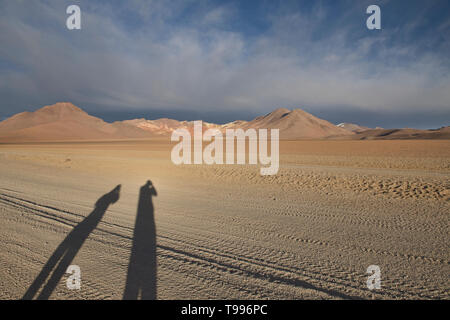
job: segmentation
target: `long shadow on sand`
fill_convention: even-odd
[[[99,198],[95,205],[95,209],[81,222],[72,230],[54,252],[41,271],[22,298],[29,300],[33,298],[49,276],[53,270],[53,272],[49,279],[36,299],[41,300],[48,299],[56,287],[72,261],[91,232],[95,229],[110,205],[118,201],[120,194],[120,184],[110,192]]]
[[[156,231],[154,219],[154,209],[152,197],[158,195],[151,181],[147,181],[145,185],[140,188],[139,200],[135,224],[132,247],[128,269],[126,284],[123,296],[123,300],[135,300],[139,299],[139,295],[142,300],[155,300],[157,295],[156,282],[157,271],[156,248]]]

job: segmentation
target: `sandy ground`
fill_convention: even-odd
[[[70,263],[81,267],[81,290],[69,290],[66,286],[67,273],[57,279],[57,287],[49,292],[51,299],[122,299],[127,277],[140,188],[150,178],[158,194],[153,199],[156,228],[157,278],[157,299],[410,299],[450,299],[450,256],[449,247],[450,181],[450,140],[435,141],[286,141],[281,144],[281,168],[276,176],[259,176],[259,166],[209,166],[205,165],[175,166],[170,161],[170,145],[163,141],[0,145],[0,295],[1,299],[21,299],[60,244],[91,213],[97,200],[121,183],[120,199],[108,207],[101,220],[89,235]],[[368,291],[366,270],[369,265],[379,265],[382,289]]]

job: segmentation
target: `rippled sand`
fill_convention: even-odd
[[[66,285],[67,274],[60,279],[50,299],[122,299],[133,238],[140,186],[151,178],[158,194],[153,198],[157,243],[157,298],[162,299],[245,299],[398,298],[449,299],[449,283],[450,141],[281,141],[280,171],[274,176],[259,176],[259,166],[241,165],[218,166],[198,165],[174,166],[170,160],[171,146],[164,140],[134,142],[101,142],[0,145],[0,240],[0,298],[21,298],[57,248],[73,228],[91,213],[97,200],[117,185],[122,184],[119,200],[109,206],[100,222],[77,252],[72,264],[80,265],[82,273],[82,290],[69,290]],[[369,265],[380,265],[382,285],[380,290],[368,291],[366,270]]]

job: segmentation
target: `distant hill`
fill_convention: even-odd
[[[285,139],[312,139],[336,136],[349,135],[348,131],[334,125],[327,121],[318,118],[300,109],[291,110],[283,108],[279,108],[264,116],[258,117],[251,121],[247,121],[239,120],[221,125],[207,122],[203,122],[203,129],[214,128],[221,130],[223,133],[227,129],[241,129],[246,130],[250,128],[257,129],[280,129],[280,138]],[[166,135],[177,129],[183,128],[192,131],[193,125],[193,121],[180,121],[164,118],[166,119],[151,120],[139,119],[122,121],[123,123],[130,124],[157,135]]]
[[[99,118],[91,116],[79,108],[70,103],[64,102],[44,107],[34,112],[22,112],[0,122],[0,140],[13,142],[20,141],[52,141],[63,140],[110,139],[143,138],[149,136],[146,132],[134,126],[121,123],[108,123]]]
[[[239,126],[244,129],[253,128],[257,129],[261,128],[274,129],[280,129],[280,139],[313,139],[324,138],[332,136],[341,136],[350,134],[347,130],[340,128],[333,124],[325,120],[316,117],[300,109],[291,110],[284,108],[279,108],[268,114],[267,115],[258,117],[251,121]]]
[[[384,140],[407,139],[450,139],[450,126],[446,126],[438,129],[434,129],[424,130],[405,128],[406,129],[372,129],[357,133],[351,136],[345,138],[353,139],[358,140]]]
[[[153,120],[140,119],[126,120],[117,123],[122,123],[127,125],[131,125],[139,128],[155,136],[169,136],[174,130],[179,129],[186,129],[192,133],[194,121],[180,121],[172,119],[164,118]],[[226,125],[231,127],[233,123],[222,125],[211,123],[206,122],[202,121],[204,131],[205,130],[211,128],[216,128],[222,130]]]
[[[53,105],[46,106],[34,112],[22,112],[0,122],[0,142],[22,142],[45,141],[138,139],[157,137],[169,137],[174,130],[183,128],[193,132],[193,121],[181,121],[165,118],[153,120],[141,119],[119,121],[108,123],[99,118],[92,116],[69,102],[61,102]],[[223,132],[227,129],[280,129],[280,139],[357,139],[361,140],[376,139],[450,139],[450,126],[434,130],[398,129],[372,129],[348,123],[335,125],[327,121],[316,117],[300,109],[291,110],[284,108],[279,108],[268,114],[256,118],[250,121],[237,120],[226,124],[218,124],[203,122],[203,130],[210,128],[216,128]]]
[[[341,123],[337,125],[339,127],[347,130],[351,132],[355,132],[357,133],[362,132],[368,130],[370,130],[370,128],[351,123]]]

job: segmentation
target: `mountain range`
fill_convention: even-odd
[[[22,112],[0,122],[0,142],[29,142],[46,141],[140,139],[169,136],[175,130],[181,128],[192,130],[193,121],[181,121],[165,118],[153,120],[141,119],[126,120],[109,123],[90,115],[70,102],[61,102],[53,105],[45,106],[33,112]],[[316,117],[300,109],[291,110],[284,108],[279,108],[268,114],[256,118],[250,121],[239,120],[224,124],[218,124],[203,122],[204,129],[215,128],[223,132],[227,129],[241,129],[246,130],[250,128],[257,129],[263,128],[280,130],[280,138],[292,140],[297,139],[408,139],[430,138],[445,139],[450,138],[450,126],[434,130],[400,129],[384,129],[380,128],[372,129],[349,123],[335,125],[325,120]]]

